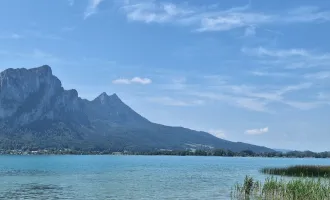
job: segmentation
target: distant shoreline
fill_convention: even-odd
[[[23,156],[21,157],[28,156],[32,156],[30,157],[39,156],[109,156],[113,157],[124,156],[136,156],[155,157],[211,157],[230,158],[265,158],[274,159],[278,158],[289,159],[306,159],[304,158],[313,159],[328,159],[330,158],[326,158],[306,157],[276,157],[256,156],[199,156],[189,155],[185,156],[175,155],[151,155],[131,154],[123,154],[119,155],[111,154],[23,154],[25,155],[17,154],[0,154],[0,158],[2,156],[19,156],[17,157]]]
[[[181,151],[168,150],[156,151],[149,151],[141,152],[125,151],[121,152],[109,151],[80,151],[68,149],[61,149],[57,150],[53,149],[51,150],[32,150],[34,151],[26,150],[0,150],[0,155],[101,155],[124,156],[160,156],[190,156],[229,157],[250,157],[273,158],[330,158],[330,152],[326,152],[318,153],[307,151],[303,152],[295,151],[284,153],[279,152],[257,153],[248,150],[239,152],[231,152],[233,151],[219,149],[215,150],[209,150]]]

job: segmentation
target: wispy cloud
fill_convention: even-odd
[[[319,98],[317,99],[324,100],[325,100],[329,101],[330,104],[330,97],[330,93],[326,93],[322,92],[320,93],[319,93],[317,97]]]
[[[219,13],[214,16],[210,16],[208,17],[202,18],[200,28],[197,30],[201,32],[210,31],[226,31],[231,30],[237,28],[242,28],[249,27],[254,24],[262,24],[267,22],[271,20],[271,17],[263,14],[258,13],[238,12],[221,12],[223,13]],[[250,33],[252,32],[251,30]]]
[[[0,32],[0,39],[26,39],[33,38],[42,39],[57,40],[61,40],[62,38],[54,34],[43,33],[43,32],[36,30],[26,30],[19,33],[6,34],[2,33],[2,35]]]
[[[270,130],[269,129],[268,127],[264,127],[266,128],[254,129],[247,130],[246,129],[245,134],[252,135],[258,135],[266,133]]]
[[[24,36],[19,34],[14,33],[12,34],[0,34],[0,39],[20,39],[24,38]]]
[[[242,48],[242,52],[251,55],[262,56],[277,57],[281,58],[282,57],[303,56],[304,57],[309,56],[309,54],[306,50],[302,49],[298,49],[280,50],[270,50],[263,47],[260,47],[256,48]]]
[[[330,105],[330,93],[328,92],[320,92],[317,96],[318,99],[323,102],[329,105]]]
[[[166,23],[192,27],[199,32],[212,31],[226,31],[238,28],[245,28],[245,35],[254,35],[256,32],[255,27],[271,24],[310,23],[308,22],[323,21],[330,21],[330,12],[326,11],[322,11],[317,7],[298,7],[278,13],[262,13],[254,11],[253,10],[250,5],[239,7],[234,7],[226,10],[222,10],[217,6],[193,6],[186,3],[178,3],[162,2],[150,0],[149,1],[143,0],[127,0],[121,2],[121,7],[130,21],[137,21],[147,23]]]
[[[226,135],[225,131],[216,129],[212,129],[208,131],[207,132],[219,138],[224,139],[228,136]]]
[[[117,79],[112,81],[113,84],[140,84],[144,85],[151,84],[152,82],[152,80],[148,78],[145,78],[135,77],[131,79],[127,79],[123,78]]]
[[[245,30],[244,36],[247,37],[256,35],[256,27],[252,25],[253,26],[248,26]]]
[[[330,78],[330,71],[321,71],[319,72],[312,73],[306,74],[304,76],[305,78],[310,79],[326,79]]]
[[[201,89],[186,93],[198,97],[216,101],[221,101],[226,103],[230,105],[242,108],[253,111],[262,112],[272,113],[276,112],[271,109],[271,105],[274,103],[288,105],[295,108],[302,109],[306,109],[309,107],[298,106],[298,103],[305,104],[299,100],[295,101],[289,98],[286,98],[286,95],[293,92],[297,92],[301,90],[305,90],[311,88],[313,84],[309,82],[292,85],[280,86],[260,86],[256,85],[252,86],[242,85],[231,85],[227,83],[216,87],[212,87],[211,92],[206,85],[202,91]],[[315,101],[309,102],[304,103],[314,104],[318,106],[324,105],[316,99]],[[313,108],[311,105],[309,108]]]
[[[33,49],[32,51],[24,52],[15,52],[1,51],[0,49],[0,56],[4,56],[4,58],[13,59],[13,60],[17,59],[30,60],[34,61],[40,64],[51,64],[58,63],[56,64],[64,62],[64,60],[48,52],[38,49]]]
[[[279,66],[283,66],[283,68],[290,69],[308,68],[317,67],[326,67],[330,65],[330,53],[326,52],[327,53],[320,53],[314,52],[304,49],[294,49],[296,48],[288,49],[268,49],[263,47],[251,48],[244,48],[240,49],[244,54],[257,57],[259,63],[265,65],[278,67]]]
[[[302,6],[297,8],[296,8],[289,11],[288,16],[289,17],[283,20],[285,20],[289,22],[311,22],[318,21],[322,22],[326,21],[330,21],[330,12],[328,11],[320,11],[322,10],[318,7],[314,6]]]
[[[291,73],[283,72],[275,72],[259,71],[256,70],[251,72],[250,73],[255,76],[266,77],[282,77],[280,78],[286,77],[290,77],[295,76]]]
[[[149,101],[152,102],[164,105],[171,106],[194,106],[203,105],[204,103],[204,101],[200,100],[182,100],[176,99],[169,97],[151,97],[153,98],[148,98]]]
[[[227,104],[242,108],[253,111],[262,112],[270,112],[266,105],[267,105],[265,101],[261,99],[253,98],[248,98],[231,94],[221,94],[213,92],[203,92],[197,91],[199,92],[193,92],[189,94],[195,96],[202,98],[218,101],[221,101],[227,103]]]
[[[33,53],[31,55],[33,58],[38,59],[44,59],[45,61],[54,62],[59,61],[60,59],[52,54],[46,52],[38,49],[34,49]]]
[[[75,1],[76,0],[68,0],[69,5],[72,6],[74,5]]]
[[[74,31],[76,27],[72,26],[67,26],[69,27],[63,27],[61,30],[61,32],[69,32]]]
[[[61,40],[63,39],[59,36],[54,34],[50,34],[35,30],[28,30],[23,33],[27,36],[25,37],[33,37],[43,39],[57,40]]]
[[[251,110],[261,112],[271,112],[267,107],[267,102],[263,101],[259,99],[247,98],[237,98],[235,102],[237,102],[235,103],[241,107]]]
[[[178,78],[172,78],[171,82],[167,84],[163,84],[160,86],[162,89],[169,90],[173,90],[171,91],[178,90],[182,90],[186,88],[186,78],[184,77],[180,77]]]
[[[306,89],[312,88],[311,87],[313,84],[310,82],[305,82],[307,83],[302,83],[294,85],[289,85],[282,88],[277,91],[276,93],[280,95],[283,95],[289,92],[301,90]]]
[[[320,101],[306,102],[290,101],[286,101],[286,104],[292,107],[297,108],[301,110],[310,110],[318,107],[322,105],[324,105],[325,102]]]
[[[89,0],[88,6],[87,7],[84,13],[84,19],[86,19],[92,15],[97,13],[98,9],[98,7],[102,2],[104,0]]]
[[[171,22],[176,19],[185,16],[190,15],[195,12],[194,11],[189,9],[181,8],[179,6],[172,3],[157,3],[154,1],[143,1],[135,3],[130,3],[133,1],[124,1],[124,6],[122,6],[122,9],[126,12],[127,16],[128,19],[134,21],[139,21],[147,23],[166,23]]]

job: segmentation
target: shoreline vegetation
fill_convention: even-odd
[[[299,165],[295,166],[291,166],[283,168],[264,168],[260,170],[261,173],[273,175],[287,176],[294,177],[319,177],[330,178],[330,166],[324,166],[302,165]]]
[[[161,155],[170,156],[209,156],[232,157],[251,157],[290,158],[330,158],[330,152],[325,152],[317,153],[309,151],[293,151],[284,153],[280,152],[258,153],[248,150],[243,151],[239,152],[235,152],[228,150],[219,149],[211,150],[190,150],[182,151],[168,150],[146,151],[135,152],[129,151],[96,150],[83,150],[61,149],[30,149],[8,150],[4,150],[0,149],[0,155],[142,155],[157,156]],[[277,172],[277,170],[269,172]],[[281,171],[277,173],[282,173]]]
[[[330,179],[323,178],[313,179],[305,177],[296,178],[286,181],[283,178],[269,177],[263,182],[258,181],[253,179],[252,177],[246,176],[243,184],[236,184],[231,193],[231,199],[236,200],[255,200],[259,199],[286,200],[301,200],[305,199],[312,200],[323,200],[330,199]]]

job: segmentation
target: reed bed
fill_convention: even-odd
[[[306,177],[294,178],[290,181],[286,181],[282,178],[272,177],[266,178],[266,180],[262,183],[253,179],[252,177],[246,176],[243,184],[237,184],[232,191],[231,196],[232,200],[330,200],[330,179],[320,178],[314,179]]]
[[[292,166],[284,168],[265,168],[261,169],[261,172],[265,174],[277,175],[286,176],[305,177],[330,177],[330,166],[317,166],[303,165],[300,165],[296,166]]]

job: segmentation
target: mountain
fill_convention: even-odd
[[[124,150],[141,151],[165,149],[180,150],[191,148],[220,148],[234,151],[251,150],[255,152],[272,152],[272,149],[243,143],[237,143],[224,140],[205,132],[196,131],[180,127],[171,127],[153,123],[140,115],[124,103],[116,94],[110,95],[103,93],[91,101],[79,98],[77,90],[65,90],[57,77],[53,75],[51,68],[47,65],[36,68],[30,69],[8,69],[0,73],[0,149],[34,149],[57,148],[67,148],[79,150],[105,150],[120,151]]]

